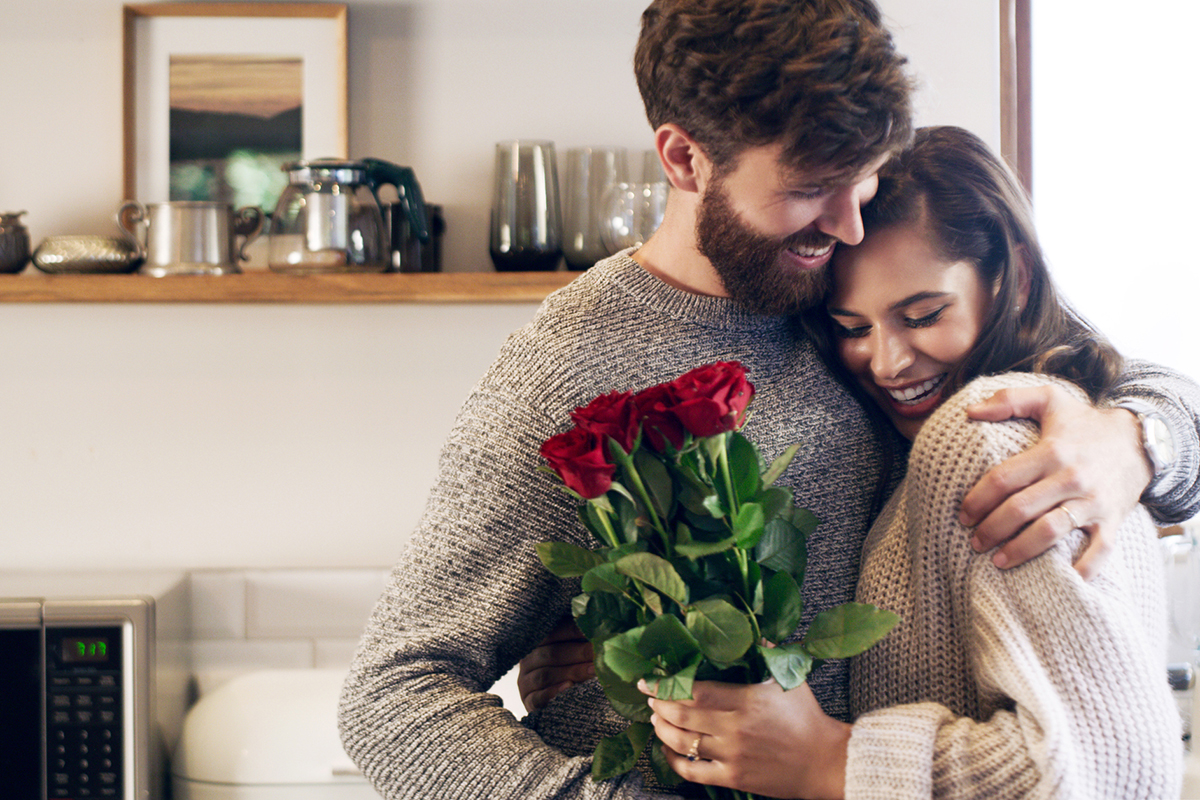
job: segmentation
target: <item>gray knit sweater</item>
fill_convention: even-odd
[[[969,421],[964,408],[1006,386],[1038,386],[1052,379],[1024,373],[977,379],[945,403],[921,429],[910,456],[907,475],[872,528],[864,548],[857,599],[897,611],[903,621],[875,648],[853,660],[851,696],[856,715],[847,765],[847,800],[890,800],[1042,798],[1157,800],[1179,797],[1180,719],[1166,681],[1166,619],[1162,564],[1149,514],[1139,507],[1119,529],[1116,547],[1093,582],[1083,582],[1071,565],[1084,536],[1078,531],[1044,556],[1013,570],[999,570],[968,546],[969,533],[956,522],[960,500],[986,470],[1037,441],[1037,427],[1026,421],[985,424]]]
[[[604,392],[646,387],[718,359],[743,361],[757,392],[745,431],[769,460],[797,441],[804,445],[781,481],[795,491],[797,502],[823,520],[809,542],[808,577],[803,587],[806,617],[852,598],[883,447],[899,452],[895,438],[879,439],[852,398],[832,379],[792,320],[748,314],[726,299],[692,295],[659,282],[623,253],[600,263],[548,298],[532,321],[508,339],[496,361],[467,398],[441,456],[439,475],[420,523],[371,616],[343,692],[339,718],[345,749],[387,800],[447,798],[633,798],[650,796],[637,774],[602,784],[591,782],[589,755],[598,739],[621,730],[626,723],[610,711],[594,681],[571,688],[538,713],[518,722],[487,690],[566,615],[579,582],[558,580],[544,569],[533,550],[536,542],[557,538],[593,547],[575,517],[574,505],[538,467],[541,441],[568,427],[568,412]],[[1186,394],[1192,405],[1158,401],[1190,434],[1186,463],[1161,482],[1163,494],[1178,493],[1169,511],[1181,517],[1197,511],[1196,386],[1169,375],[1142,387],[1148,394]],[[848,665],[834,661],[817,670],[809,680],[818,702],[833,716],[848,720]]]

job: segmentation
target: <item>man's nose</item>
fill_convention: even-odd
[[[864,236],[864,231],[860,207],[863,200],[863,184],[856,184],[838,189],[828,197],[821,216],[818,220],[818,227],[822,232],[835,237],[845,244],[854,245],[860,244]]]

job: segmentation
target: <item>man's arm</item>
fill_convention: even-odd
[[[386,800],[426,800],[437,797],[486,800],[648,798],[637,775],[597,784],[590,779],[590,757],[569,757],[522,724],[486,690],[551,629],[569,607],[571,588],[545,570],[535,554],[534,544],[555,534],[587,536],[575,520],[572,504],[537,467],[538,447],[550,423],[504,398],[477,392],[467,403],[443,451],[438,477],[421,523],[372,614],[342,694],[339,721],[344,747]],[[592,734],[600,721],[579,713],[572,733],[582,738]]]
[[[1160,524],[1184,521],[1200,512],[1200,386],[1182,375],[1146,362],[1130,362],[1110,404],[1134,400],[1158,412],[1167,420],[1175,441],[1176,462],[1160,476],[1153,475],[1142,444],[1141,430],[1136,415],[1123,408],[1095,408],[1054,387],[1004,390],[970,411],[974,419],[995,421],[1020,417],[1038,420],[1043,432],[1039,444],[990,471],[964,498],[960,522],[974,529],[973,544],[979,552],[1000,546],[993,559],[997,566],[1009,567],[1024,563],[1079,526],[1090,534],[1090,544],[1075,566],[1082,575],[1091,578],[1110,549],[1114,531],[1139,501],[1145,503]]]

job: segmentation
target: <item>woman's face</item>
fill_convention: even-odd
[[[894,225],[868,234],[861,246],[837,248],[833,271],[833,289],[827,306],[838,341],[838,351],[843,362],[906,438],[912,439],[926,419],[955,388],[948,385],[948,376],[964,361],[979,336],[993,295],[980,279],[972,261],[947,262],[932,245],[922,223]]]

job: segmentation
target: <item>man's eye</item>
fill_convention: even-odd
[[[944,306],[937,309],[931,313],[925,316],[913,319],[905,319],[906,326],[910,328],[922,328],[931,326],[939,321],[946,307]]]

